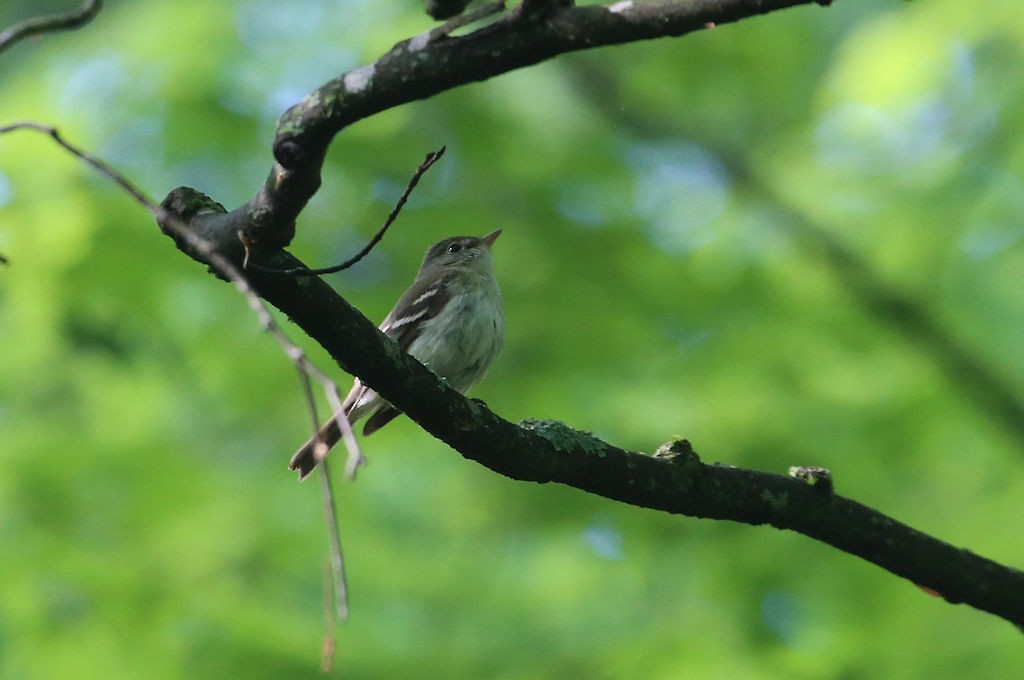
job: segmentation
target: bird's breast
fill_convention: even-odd
[[[492,276],[470,285],[456,287],[461,292],[455,292],[436,316],[425,323],[422,331],[409,348],[409,353],[448,381],[450,385],[463,393],[482,378],[502,347],[504,332],[504,317],[501,293]]]

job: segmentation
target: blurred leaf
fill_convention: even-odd
[[[1024,446],[883,315],[865,307],[788,215],[801,215],[864,260],[885,284],[910,296],[1024,398],[1022,246],[1022,25],[1012,2],[875,2],[787,11],[686,37],[572,55],[375,116],[338,135],[324,170],[324,186],[300,219],[294,252],[314,264],[333,263],[357,250],[380,224],[423,154],[445,143],[446,159],[426,176],[388,238],[357,268],[330,278],[340,292],[378,320],[408,283],[427,245],[447,235],[506,229],[495,253],[509,318],[506,350],[476,395],[506,418],[554,417],[633,449],[651,451],[674,435],[687,436],[704,458],[780,472],[795,464],[824,465],[834,471],[837,490],[959,545],[1010,564],[1024,564],[1019,515]],[[12,261],[0,270],[0,535],[0,677],[319,677],[324,530],[317,485],[296,485],[285,463],[309,428],[293,370],[235,293],[177,253],[144,211],[41,137],[0,136],[0,251]],[[644,678],[1000,677],[1024,663],[1018,632],[992,617],[927,596],[911,584],[803,538],[766,529],[662,516],[559,487],[516,484],[466,462],[402,418],[364,443],[371,462],[356,484],[340,486],[341,522],[353,593],[352,621],[339,631],[338,674],[350,677]],[[156,198],[178,184],[194,185],[231,207],[248,199],[269,170],[275,119],[309,90],[433,25],[418,4],[146,2],[112,3],[83,31],[26,42],[4,56],[0,118],[45,121],[118,165]],[[308,339],[298,339],[324,369],[334,366]],[[20,1],[0,11],[5,22],[33,7]]]

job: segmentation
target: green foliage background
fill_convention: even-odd
[[[444,236],[506,229],[495,250],[509,318],[506,351],[476,395],[508,419],[553,417],[627,447],[650,452],[673,435],[687,436],[705,459],[781,472],[794,463],[832,468],[840,491],[928,532],[1007,564],[1024,566],[1024,440],[904,326],[865,301],[837,271],[809,223],[852,250],[891,288],[912,297],[1024,400],[1024,225],[1024,12],[1011,0],[904,2],[873,0],[791,10],[690,36],[573,55],[376,116],[343,132],[332,147],[321,190],[300,221],[294,253],[321,266],[353,252],[374,232],[426,151],[449,146],[383,244],[359,268],[331,280],[341,293],[378,320],[409,281],[426,246]],[[0,138],[0,292],[0,678],[318,678],[325,531],[317,484],[296,485],[285,463],[309,428],[294,370],[235,293],[176,252],[138,205],[41,136],[20,132]],[[371,461],[356,484],[338,486],[354,611],[338,636],[337,673],[343,677],[562,678],[1008,678],[1024,669],[1021,633],[997,618],[944,602],[864,562],[802,537],[769,529],[659,515],[559,487],[514,483],[469,463],[403,419],[365,442]],[[179,184],[196,186],[231,208],[249,198],[269,170],[275,121],[302,94],[432,25],[412,2],[114,0],[85,30],[28,41],[0,55],[0,122],[39,119],[116,165],[157,198]],[[0,10],[0,25],[69,3],[7,2]],[[322,368],[330,360],[306,342]]]

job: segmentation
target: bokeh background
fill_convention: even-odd
[[[376,230],[427,150],[449,147],[382,244],[357,268],[329,280],[376,321],[409,282],[427,245],[448,235],[506,229],[495,251],[509,319],[506,350],[476,394],[506,418],[553,417],[632,449],[651,451],[674,435],[687,436],[705,459],[779,472],[796,463],[832,468],[839,491],[945,540],[1011,565],[1024,566],[1024,434],[1017,413],[1024,396],[1024,71],[1024,11],[1013,0],[872,0],[794,9],[688,36],[571,55],[376,116],[341,133],[331,149],[321,190],[301,217],[293,251],[311,265],[330,265],[355,251]],[[296,484],[285,463],[309,428],[295,372],[234,291],[177,252],[140,207],[42,136],[23,132],[0,137],[0,298],[0,678],[318,678],[326,537],[318,485]],[[339,509],[352,593],[352,617],[338,634],[337,675],[352,678],[1008,678],[1024,670],[1024,639],[1004,620],[938,599],[867,563],[795,534],[637,510],[567,488],[514,483],[465,460],[402,419],[365,442],[371,462],[355,484],[338,484]],[[41,120],[115,165],[157,199],[176,185],[194,186],[232,208],[249,198],[270,168],[275,120],[314,87],[433,25],[414,2],[314,1],[113,0],[87,28],[23,42],[0,56],[0,121]],[[9,0],[0,7],[0,25],[75,3]],[[349,379],[289,325],[321,366]]]

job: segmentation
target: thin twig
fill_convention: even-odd
[[[324,451],[321,460],[321,489],[328,536],[328,560],[325,580],[324,607],[326,618],[321,664],[323,670],[328,673],[333,666],[333,660],[336,647],[336,621],[347,621],[349,611],[347,581],[341,542],[340,528],[337,518],[335,498],[329,474],[329,466],[326,460],[327,446],[323,444]],[[348,450],[346,472],[349,479],[354,479],[355,469],[365,462],[348,419],[345,415],[337,385],[311,365],[309,371],[300,371],[300,378],[303,383],[309,412],[311,416],[314,430],[318,427],[319,420],[309,384],[309,373],[314,374],[324,386]]]
[[[239,268],[213,248],[210,243],[195,234],[179,218],[151,200],[145,193],[109,164],[66,141],[56,128],[32,122],[23,122],[0,127],[0,134],[21,130],[37,131],[50,136],[56,143],[118,185],[143,206],[159,221],[203,255],[209,265],[231,282],[242,294],[259,320],[261,328],[275,339],[289,359],[297,368],[306,401],[309,407],[315,433],[319,420],[315,411],[315,400],[312,393],[310,375],[321,383],[335,412],[343,411],[337,384],[310,362],[302,349],[289,340]],[[333,591],[335,595],[335,610],[340,620],[347,619],[348,608],[341,543],[335,513],[335,504],[324,467],[324,503],[328,515],[329,541],[332,547],[331,559]],[[343,413],[338,421],[349,453],[348,467],[354,477],[354,471],[364,460],[350,425]],[[333,626],[328,633],[333,635]]]
[[[82,160],[122,188],[144,207],[159,221],[167,223],[177,235],[185,239],[208,259],[209,264],[230,280],[246,299],[250,307],[257,315],[262,329],[270,334],[279,343],[286,355],[298,367],[304,388],[308,396],[307,404],[313,403],[308,376],[312,375],[322,384],[332,405],[340,408],[337,385],[314,365],[310,362],[302,349],[290,341],[275,321],[260,297],[255,292],[242,272],[229,260],[214,250],[210,244],[190,230],[181,220],[153,201],[122,174],[106,162],[66,141],[56,128],[32,122],[21,122],[0,127],[0,134],[25,129],[47,134],[58,144],[74,156]],[[314,412],[313,423],[319,422]]]
[[[404,191],[396,203],[383,225],[369,242],[357,254],[337,265],[318,269],[296,268],[282,270],[249,263],[248,268],[262,272],[293,276],[305,276],[329,274],[348,269],[360,261],[374,248],[397,217],[424,173],[442,156],[447,148],[443,146],[439,149],[428,153],[423,161],[413,174]]]
[[[329,381],[331,386],[323,385],[333,409],[334,419],[338,425],[348,453],[345,470],[345,476],[350,482],[355,479],[358,468],[365,464],[366,460],[362,453],[349,419],[345,413],[343,403],[336,383]],[[318,454],[319,461],[323,461],[327,454],[328,450],[324,442],[324,451]]]
[[[317,437],[315,444],[314,455],[318,463],[326,457],[330,447],[319,437],[317,409],[309,385],[309,376],[313,375],[321,384],[332,406],[332,410],[348,452],[345,476],[351,481],[355,479],[357,469],[366,462],[348,419],[344,413],[343,403],[336,383],[314,365],[306,360],[305,354],[293,359],[300,368],[300,379],[303,383],[307,402],[307,410],[311,417]],[[238,233],[239,238],[244,250],[243,267],[250,261],[250,241],[244,234]]]
[[[0,127],[0,134],[21,130],[32,130],[48,135],[59,145],[76,157],[82,160],[118,185],[155,216],[164,217],[168,215],[165,210],[156,204],[131,182],[106,162],[71,144],[64,139],[56,128],[38,123],[32,122],[17,122]]]
[[[329,554],[336,616],[338,621],[347,621],[349,611],[348,607],[347,584],[340,534],[340,526],[337,520],[336,504],[326,458],[321,464],[321,485],[327,524],[330,547]]]
[[[336,647],[336,638],[337,618],[334,607],[330,605],[333,601],[333,584],[330,571],[330,564],[324,564],[324,588],[323,599],[324,605],[325,631],[321,649],[321,671],[328,674],[333,670]]]
[[[0,33],[0,53],[20,40],[38,34],[76,29],[88,23],[98,14],[102,7],[102,0],[86,0],[78,9],[64,14],[49,15],[28,19],[6,29]]]

